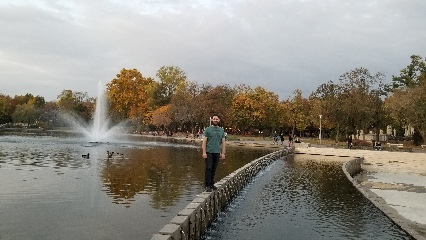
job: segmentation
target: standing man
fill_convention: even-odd
[[[219,116],[215,114],[211,119],[211,126],[207,127],[204,132],[202,146],[202,156],[205,160],[205,188],[207,192],[218,189],[214,185],[214,178],[216,169],[220,159],[225,159],[226,148],[225,141],[225,136],[223,128],[218,126],[220,120]]]

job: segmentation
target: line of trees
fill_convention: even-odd
[[[389,125],[394,127],[398,135],[404,135],[403,129],[409,125],[415,128],[415,143],[420,144],[426,137],[426,63],[419,55],[412,55],[410,64],[400,71],[400,76],[392,76],[392,83],[385,83],[386,77],[382,72],[371,74],[367,68],[357,68],[341,75],[337,81],[330,81],[321,85],[307,98],[303,97],[301,90],[295,90],[293,96],[280,101],[278,95],[259,86],[253,88],[246,85],[231,86],[224,84],[214,86],[210,84],[200,84],[188,80],[185,72],[176,66],[164,66],[157,71],[158,81],[144,76],[136,69],[123,69],[106,85],[110,106],[111,117],[114,121],[131,120],[137,130],[197,131],[209,125],[209,117],[214,113],[221,114],[223,126],[229,131],[241,134],[250,134],[262,132],[268,134],[276,131],[313,136],[317,135],[320,123],[319,115],[322,115],[322,130],[332,136],[337,140],[350,134],[356,134],[358,130],[374,130],[377,135],[380,129],[385,129]],[[43,97],[30,95],[10,97],[0,94],[0,123],[21,122],[44,124],[53,120],[58,112],[71,112],[86,120],[90,120],[96,99],[89,97],[86,93],[63,90],[58,96],[57,101],[46,103]]]

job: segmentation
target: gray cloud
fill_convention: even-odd
[[[340,75],[357,67],[365,67],[374,73],[379,71],[387,74],[389,79],[409,64],[409,57],[413,54],[425,55],[424,41],[426,37],[424,12],[426,2],[421,0],[353,1],[346,0],[304,1],[280,0],[260,1],[250,0],[210,1],[181,0],[177,1],[146,0],[124,1],[101,0],[91,1],[42,1],[14,1],[0,3],[0,29],[2,33],[0,40],[0,93],[11,95],[30,93],[43,96],[48,100],[54,100],[63,89],[87,92],[92,96],[96,95],[98,81],[109,82],[123,68],[137,68],[145,76],[155,78],[156,71],[162,66],[178,66],[187,73],[190,80],[202,83],[227,83],[231,85],[243,83],[253,86],[261,86],[278,94],[283,98],[291,96],[294,90],[301,89],[306,96],[321,84],[331,80],[337,80]]]

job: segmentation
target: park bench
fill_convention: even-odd
[[[384,150],[393,151],[412,152],[413,151],[412,147],[404,147],[404,145],[402,144],[397,144],[387,143],[387,147],[385,148],[384,149]]]
[[[355,145],[351,147],[353,148],[351,149],[357,149],[366,150],[370,150],[371,148],[371,146],[365,146]]]
[[[388,147],[404,148],[402,147],[404,147],[403,144],[399,144],[387,143]]]

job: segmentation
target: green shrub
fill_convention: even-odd
[[[416,128],[413,135],[413,143],[416,147],[417,146],[421,145],[424,141],[424,140],[420,133]]]

